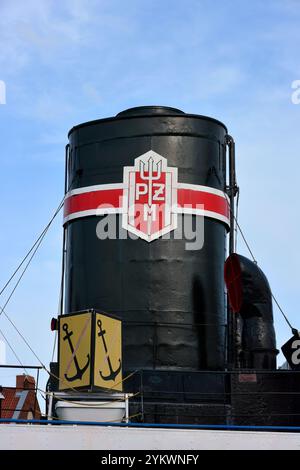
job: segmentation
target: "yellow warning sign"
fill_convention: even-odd
[[[94,385],[99,387],[108,388],[118,391],[122,391],[122,344],[121,321],[96,312],[95,331],[95,337],[94,378]]]
[[[91,365],[91,332],[92,316],[89,312],[80,314],[60,316],[59,321],[59,390],[81,387],[86,387],[90,385]]]

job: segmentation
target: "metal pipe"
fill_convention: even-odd
[[[39,377],[40,369],[37,369],[36,382],[35,393],[34,410],[34,418],[36,415],[36,409],[38,400],[37,399],[37,394],[39,382]]]
[[[9,365],[0,364],[0,368],[6,368],[23,369],[44,369],[44,367],[42,366],[23,365],[13,365],[7,364]]]
[[[271,426],[263,425],[259,426],[251,425],[202,425],[184,424],[138,423],[128,423],[104,422],[86,421],[50,420],[37,420],[15,419],[4,419],[0,419],[0,423],[36,424],[45,424],[43,425],[52,424],[53,426],[60,425],[96,426],[122,427],[141,428],[149,428],[184,429],[201,429],[224,430],[234,430],[238,431],[242,430],[257,431],[287,431],[300,432],[300,426]]]
[[[70,148],[70,144],[67,144],[65,148],[65,178],[64,189],[64,193],[65,195],[68,189],[68,168],[69,160]]]
[[[53,392],[51,393],[50,394],[49,402],[48,406],[48,410],[46,411],[48,411],[47,415],[48,421],[52,422],[52,416],[53,400],[53,396],[54,396]]]
[[[234,254],[235,246],[235,212],[234,201],[235,197],[238,192],[238,188],[236,179],[235,160],[235,143],[233,137],[227,134],[225,138],[225,142],[228,147],[229,151],[229,183],[227,187],[227,193],[229,197],[230,203],[230,222],[229,245],[229,255]],[[227,358],[227,367],[231,368],[235,367],[236,363],[236,355],[235,350],[236,344],[236,320],[233,316],[228,301],[227,306],[227,323],[228,327],[227,342],[228,353]]]
[[[129,394],[125,394],[125,422],[128,423],[129,421]]]
[[[66,229],[64,225],[63,229],[62,260],[62,270],[61,283],[60,302],[59,315],[63,314],[64,292],[64,286],[65,268],[65,264],[66,242]],[[65,196],[68,190],[68,170],[70,151],[70,144],[67,144],[65,148],[65,175],[64,192]]]
[[[234,199],[238,192],[238,188],[236,179],[235,160],[235,143],[233,137],[227,134],[226,137],[226,144],[229,150],[229,184],[227,190],[230,201],[230,227],[229,250],[229,254],[233,254],[235,247],[235,216]]]

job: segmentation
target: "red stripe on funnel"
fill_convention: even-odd
[[[69,197],[65,200],[64,211],[64,218],[72,214],[89,210],[96,209],[100,206],[104,208],[106,206],[117,208],[121,207],[123,193],[123,189],[108,189],[104,190],[98,190],[84,193],[76,194]]]
[[[204,191],[199,190],[187,189],[178,189],[177,197],[178,199],[178,205],[181,207],[190,207],[196,209],[197,206],[204,205],[204,210],[207,211],[215,212],[225,217],[229,218],[229,204],[226,198],[215,194]]]
[[[101,189],[96,189],[92,192],[88,188],[80,188],[80,194],[71,194],[66,198],[64,206],[64,214],[65,222],[70,218],[84,217],[86,215],[97,215],[97,210],[100,205],[103,209],[106,207],[122,210],[122,204],[123,188]],[[209,190],[204,191],[200,189],[180,188],[177,191],[178,209],[186,209],[191,213],[195,212],[203,206],[203,211],[210,213],[206,215],[213,217],[214,213],[224,219],[229,225],[229,216],[230,210],[228,201],[226,197],[221,195],[215,194],[213,187],[211,193]],[[90,212],[95,210],[95,214]]]

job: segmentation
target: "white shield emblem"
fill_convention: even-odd
[[[177,168],[171,168],[167,166],[167,159],[158,154],[151,150],[135,159],[133,167],[124,167],[124,182],[122,227],[130,232],[147,241],[150,242],[171,231],[177,228]]]

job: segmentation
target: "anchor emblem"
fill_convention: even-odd
[[[110,371],[109,375],[104,375],[100,370],[99,373],[100,375],[103,380],[107,381],[111,380],[115,381],[115,379],[119,373],[121,369],[122,365],[120,358],[119,361],[119,367],[115,370],[113,370],[113,369],[110,358],[108,354],[108,351],[106,342],[105,337],[106,331],[102,329],[102,322],[100,319],[96,322],[99,328],[98,337],[101,337],[105,351],[108,365]]]
[[[63,329],[66,334],[63,338],[64,341],[67,340],[72,354],[72,358],[74,362],[77,371],[75,375],[71,377],[69,377],[65,372],[64,376],[67,381],[72,382],[78,379],[81,380],[85,371],[86,371],[89,365],[90,361],[90,354],[87,354],[87,361],[84,367],[80,368],[74,347],[71,338],[72,334],[73,336],[73,331],[69,331],[68,329],[68,325],[66,322],[63,326]]]

